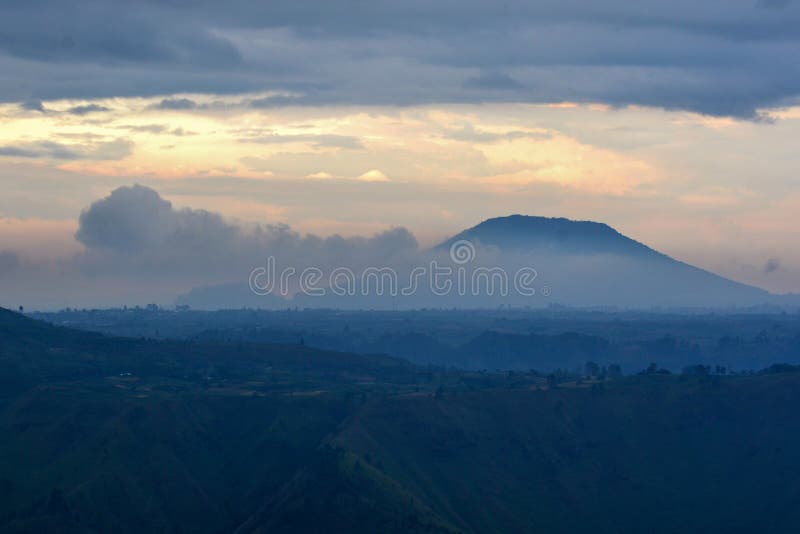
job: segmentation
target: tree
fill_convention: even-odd
[[[707,376],[711,374],[711,370],[710,366],[706,366],[701,364],[687,366],[682,369],[682,374],[686,375],[695,376]]]

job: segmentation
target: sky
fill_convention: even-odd
[[[87,303],[120,304],[174,292],[223,276],[223,265],[177,282],[152,265],[171,265],[162,256],[121,280],[121,260],[87,260],[115,239],[125,243],[130,234],[88,238],[80,216],[119,190],[113,202],[131,202],[122,209],[188,209],[212,217],[199,225],[206,231],[233,231],[238,237],[282,224],[298,239],[363,236],[366,241],[401,226],[423,248],[490,217],[519,213],[601,221],[673,257],[773,292],[800,292],[799,238],[800,179],[800,2],[794,0],[620,1],[355,1],[305,0],[285,2],[178,0],[121,1],[5,0],[0,5],[0,302],[23,300],[42,307],[68,304],[80,295]]]

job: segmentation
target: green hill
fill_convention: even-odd
[[[414,366],[391,358],[319,351],[300,346],[114,338],[51,326],[0,309],[0,437],[0,532],[615,532],[791,532],[800,520],[800,458],[795,452],[800,445],[800,373],[792,366],[779,366],[757,375],[719,376],[641,375],[608,380],[547,379],[535,373],[483,373]]]
[[[658,376],[625,379],[602,389],[561,388],[547,391],[497,390],[456,394],[437,399],[422,397],[396,398],[367,406],[331,441],[347,455],[356,456],[422,502],[443,521],[469,532],[792,532],[799,521],[800,459],[795,452],[800,445],[800,374],[736,378],[709,382]]]

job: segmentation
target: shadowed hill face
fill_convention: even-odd
[[[564,218],[552,218],[533,216],[514,215],[506,217],[492,218],[462,232],[439,245],[438,249],[448,248],[457,240],[468,240],[487,246],[495,246],[505,251],[525,251],[533,249],[543,249],[566,253],[589,254],[603,253],[667,259],[667,257],[640,243],[621,234],[606,224],[589,221],[575,221]]]

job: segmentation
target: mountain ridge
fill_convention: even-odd
[[[598,252],[616,253],[627,252],[664,258],[673,258],[623,234],[608,224],[590,220],[575,220],[563,217],[550,217],[516,214],[500,216],[487,219],[447,239],[434,248],[440,250],[448,248],[455,242],[464,239],[508,249],[523,249],[538,244],[548,244],[553,248],[560,248],[564,250],[572,250],[571,245],[590,246],[589,250],[599,244],[592,239],[604,239],[606,245],[612,244],[610,248],[603,249],[597,248]],[[517,235],[501,234],[501,232],[515,231]],[[578,252],[588,252],[586,247]]]

